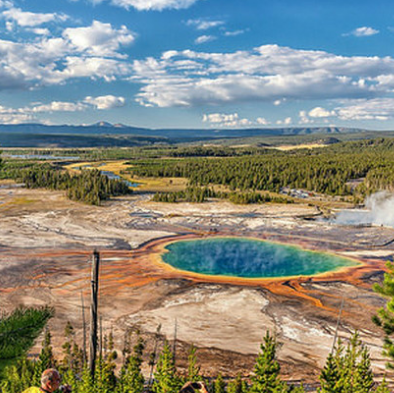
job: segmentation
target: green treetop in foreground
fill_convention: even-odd
[[[387,368],[394,369],[394,343],[392,337],[394,333],[394,264],[391,262],[386,263],[387,271],[384,275],[384,280],[382,285],[376,284],[373,286],[374,291],[381,294],[389,299],[385,307],[378,310],[378,315],[376,315],[372,318],[374,323],[381,327],[385,335],[384,339],[383,350],[384,348],[383,354],[390,359],[387,364]]]
[[[276,359],[276,348],[277,346],[276,339],[270,335],[268,330],[261,345],[261,352],[257,358],[255,368],[255,374],[252,378],[252,385],[250,391],[252,393],[276,393],[285,391],[285,385],[279,378],[280,366]]]
[[[18,359],[22,358],[32,345],[45,326],[47,322],[53,315],[53,309],[46,307],[42,308],[28,308],[24,309],[20,308],[9,314],[4,314],[0,316],[0,376],[5,367],[13,363]]]

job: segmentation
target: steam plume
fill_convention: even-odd
[[[366,210],[344,210],[338,213],[335,220],[336,224],[347,225],[355,225],[370,224],[388,226],[394,227],[394,194],[386,191],[381,191],[366,198],[365,203]]]

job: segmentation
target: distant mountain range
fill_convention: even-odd
[[[292,135],[325,134],[335,134],[365,131],[360,129],[333,127],[324,127],[276,128],[227,129],[179,129],[175,128],[165,129],[152,129],[128,126],[121,124],[112,124],[102,121],[91,125],[82,125],[78,126],[72,125],[54,125],[32,124],[4,125],[0,125],[0,132],[11,132],[41,134],[59,134],[88,135],[92,134],[99,135],[105,134],[110,135],[116,134],[121,135],[157,136],[171,138],[213,138],[234,137],[267,136]]]
[[[340,136],[346,134],[374,134],[374,132],[360,129],[335,127],[310,127],[288,128],[264,128],[240,129],[153,129],[134,127],[121,124],[112,124],[102,121],[91,125],[52,125],[34,124],[0,125],[0,147],[94,147],[105,146],[110,147],[121,146],[125,147],[158,144],[166,144],[201,141],[248,138],[284,137],[318,135]]]

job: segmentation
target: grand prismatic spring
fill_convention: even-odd
[[[242,238],[211,238],[205,239],[179,241],[168,244],[165,248],[165,252],[162,256],[163,261],[177,269],[205,275],[230,276],[244,278],[273,278],[299,276],[312,276],[328,272],[336,271],[342,268],[358,265],[355,261],[327,253],[304,250],[295,246],[284,245],[266,241]]]

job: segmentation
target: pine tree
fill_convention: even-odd
[[[92,376],[90,370],[87,365],[85,365],[83,371],[81,380],[78,385],[78,393],[91,393],[95,392],[94,388],[94,384]]]
[[[224,381],[221,373],[220,372],[215,380],[214,385],[214,393],[225,393],[225,389],[226,385]]]
[[[386,266],[388,270],[384,275],[384,280],[382,285],[374,284],[373,289],[376,292],[388,298],[389,298],[385,308],[380,308],[378,311],[378,315],[375,315],[372,319],[375,324],[382,328],[384,334],[383,355],[388,357],[387,367],[394,370],[394,343],[391,337],[394,333],[394,262],[387,262]]]
[[[37,362],[36,362],[33,380],[36,386],[40,386],[41,376],[44,370],[56,367],[56,362],[54,357],[52,348],[51,343],[51,334],[49,330],[50,329],[46,329],[44,335],[44,339],[42,343],[42,348]]]
[[[338,393],[342,391],[341,387],[338,386],[338,382],[341,377],[341,373],[337,363],[335,360],[334,356],[330,353],[327,358],[326,363],[321,373],[320,378],[321,387],[319,390],[320,393]]]
[[[374,384],[373,377],[368,349],[362,345],[357,331],[352,337],[345,350],[340,340],[333,356],[331,353],[327,359],[326,364],[320,375],[321,388],[317,391],[321,393],[368,393],[372,392]]]
[[[180,378],[176,374],[176,370],[173,355],[170,348],[169,343],[165,341],[163,349],[159,357],[155,374],[154,373],[155,380],[153,384],[152,389],[154,393],[177,393],[181,386],[181,382]]]
[[[361,359],[356,368],[356,371],[354,375],[354,391],[358,393],[367,393],[372,391],[374,385],[373,374],[371,367],[371,363],[369,354],[368,349],[364,346],[361,347],[360,355]]]
[[[11,393],[18,393],[23,391],[31,385],[34,378],[35,367],[35,363],[25,358],[23,358],[13,365],[8,367],[4,370],[3,377],[2,386],[4,386],[5,391]]]
[[[126,393],[142,393],[144,389],[144,378],[141,369],[143,359],[142,359],[144,347],[145,347],[144,342],[140,336],[137,343],[134,347],[133,354],[127,359],[126,363],[122,368],[121,375],[119,379],[119,387],[118,391]]]
[[[250,392],[255,393],[277,393],[285,390],[285,385],[279,378],[280,367],[278,362],[276,360],[276,345],[277,347],[276,339],[267,332],[261,345],[261,352],[257,358],[254,372],[255,374],[252,378],[252,383]]]
[[[61,369],[66,370],[73,367],[72,351],[73,343],[74,329],[70,322],[68,320],[67,322],[64,331],[65,341],[63,345],[62,345],[64,357],[62,362]]]
[[[111,393],[115,390],[116,386],[116,378],[114,372],[114,364],[106,361],[100,356],[97,362],[95,370],[95,376],[94,380],[95,390],[96,393]]]
[[[246,393],[248,390],[247,383],[241,379],[241,374],[238,374],[236,378],[228,383],[227,392],[230,393]]]
[[[375,391],[375,393],[391,393],[391,391],[388,386],[386,380],[385,376],[382,381],[379,385]]]
[[[300,386],[294,387],[289,390],[289,392],[294,393],[305,393],[305,390],[302,384]]]
[[[201,378],[199,374],[201,368],[197,366],[196,349],[195,345],[191,345],[188,356],[188,367],[187,380],[192,382],[201,380]]]

